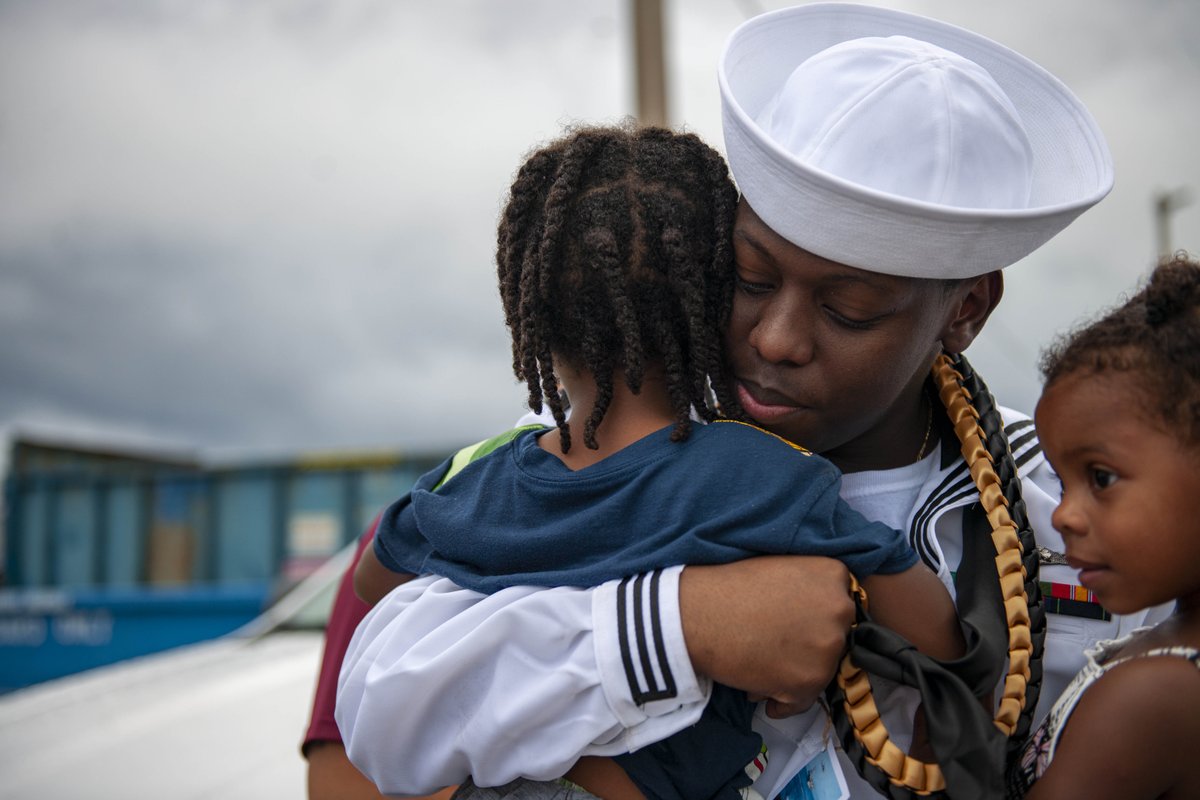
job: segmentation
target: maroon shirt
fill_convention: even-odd
[[[373,539],[378,522],[378,517],[361,537],[354,557],[342,578],[331,611],[325,637],[325,647],[308,728],[302,743],[302,754],[311,743],[323,741],[341,742],[342,738],[334,717],[338,676],[347,647],[358,624],[371,607],[358,598],[353,589],[353,575],[360,556]]]

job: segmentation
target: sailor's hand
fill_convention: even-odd
[[[716,681],[748,692],[753,697],[766,698],[768,716],[780,717],[802,712],[818,700],[836,671],[854,615],[854,606],[849,594],[849,573],[841,563],[829,558],[800,556],[763,556],[723,565],[686,567],[680,581],[680,610],[685,640],[695,671]]]

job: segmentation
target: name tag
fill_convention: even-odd
[[[787,784],[775,800],[849,800],[849,791],[835,752],[833,743],[831,741],[827,746],[804,766]]]

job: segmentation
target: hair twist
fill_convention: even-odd
[[[703,419],[714,418],[711,396],[726,411],[737,412],[724,363],[721,337],[732,300],[733,276],[731,237],[737,194],[721,157],[694,135],[627,125],[579,128],[531,153],[515,177],[497,232],[497,277],[512,342],[514,375],[526,384],[531,409],[549,407],[561,432],[564,453],[572,443],[554,372],[556,361],[590,374],[598,386],[597,402],[585,412],[584,445],[596,448],[595,434],[611,404],[617,374],[634,393],[641,391],[648,364],[661,365],[676,423],[672,438],[683,439],[690,431],[692,410]]]
[[[1147,420],[1181,439],[1188,447],[1200,447],[1200,264],[1182,252],[1162,260],[1141,289],[1121,305],[1063,335],[1042,353],[1041,369],[1047,387],[1070,375],[1129,374],[1133,379],[1128,384]]]

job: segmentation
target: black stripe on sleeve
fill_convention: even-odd
[[[661,623],[659,605],[659,584],[661,576],[661,572],[655,572],[651,578],[650,593],[650,604],[651,622],[656,654],[664,683],[663,694],[664,699],[676,696],[677,690],[668,661]]]
[[[647,592],[645,575],[623,580],[618,587],[617,607],[618,623],[618,635],[623,665],[633,701],[639,705],[652,701],[677,697],[677,689],[668,663],[658,607],[660,572],[651,573]],[[645,683],[644,688],[635,668],[633,654],[635,647]],[[653,651],[646,635],[645,618],[649,612]],[[632,607],[634,623],[631,633],[627,620]],[[654,669],[656,660],[663,682],[661,686]],[[626,597],[632,590],[632,604]]]
[[[626,594],[630,579],[626,578],[619,585],[617,591],[617,604],[616,611],[617,615],[618,637],[622,661],[630,691],[635,702],[640,702],[638,698],[641,690],[633,665],[628,639],[627,608]]]

